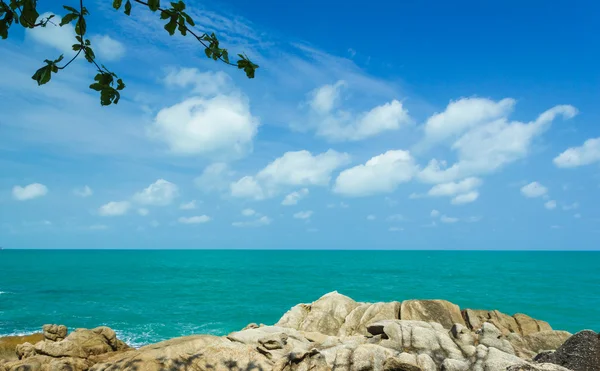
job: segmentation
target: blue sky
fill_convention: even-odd
[[[118,106],[100,107],[98,98],[87,88],[95,71],[82,60],[41,88],[29,78],[44,59],[69,54],[74,30],[68,27],[26,31],[14,29],[9,40],[0,42],[0,243],[5,248],[141,248],[396,249],[597,249],[600,238],[600,104],[598,3],[592,2],[479,2],[372,1],[368,6],[339,1],[290,3],[229,1],[187,2],[201,30],[215,31],[230,52],[244,51],[260,66],[256,79],[247,80],[242,72],[206,59],[202,50],[191,38],[168,37],[156,15],[136,5],[130,18],[114,12],[106,1],[87,1],[91,14],[88,27],[99,60],[123,77],[127,87]],[[62,13],[58,1],[44,11]]]

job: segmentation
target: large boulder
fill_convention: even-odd
[[[60,341],[65,339],[67,335],[68,331],[66,326],[62,325],[50,324],[46,324],[42,327],[44,338],[45,340],[52,341]]]
[[[514,317],[508,315],[495,310],[491,311],[483,310],[464,309],[463,312],[463,316],[468,327],[473,330],[477,330],[481,328],[485,322],[490,322],[505,335],[512,333],[521,333],[518,325]]]
[[[465,325],[464,319],[462,317],[460,308],[454,304],[444,300],[406,300],[402,302],[400,313],[400,320],[412,320],[430,322],[435,322],[440,324],[445,328],[449,329],[456,323],[463,325]]]
[[[400,318],[400,312],[401,302],[393,302],[385,303],[381,302],[372,304],[368,303],[362,304],[356,307],[349,313],[340,329],[339,334],[340,336],[361,335],[368,335],[367,327],[372,323],[383,320],[391,320]]]
[[[346,318],[359,304],[347,296],[342,295],[335,291],[327,294],[323,296],[309,306],[305,305],[294,307],[284,315],[276,325],[284,327],[290,327],[299,330],[313,332],[319,332],[326,335],[337,335]]]
[[[55,357],[67,357],[86,358],[93,356],[118,350],[118,345],[115,333],[110,329],[106,327],[100,327],[91,330],[85,329],[78,329],[71,333],[64,339],[60,341],[43,341],[35,344],[35,350],[37,354]]]
[[[537,356],[534,360],[542,362],[551,363],[565,367],[573,371],[594,371],[600,369],[600,334],[590,330],[584,330],[570,337],[554,352],[545,352]]]
[[[537,332],[543,331],[547,331],[552,330],[551,326],[547,322],[539,320],[534,319],[527,315],[518,313],[513,316],[518,324],[520,331],[520,333],[524,336]]]

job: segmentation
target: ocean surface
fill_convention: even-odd
[[[0,336],[36,332],[46,323],[64,324],[71,328],[109,325],[129,344],[137,346],[178,336],[202,333],[222,335],[242,328],[250,322],[273,324],[294,304],[316,300],[325,293],[336,290],[358,301],[384,301],[439,298],[450,300],[463,308],[496,309],[509,314],[520,312],[548,321],[553,328],[576,332],[583,329],[600,330],[600,252],[352,251],[134,251],[2,250],[0,254]]]

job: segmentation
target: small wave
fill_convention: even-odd
[[[26,336],[41,332],[38,330],[39,331],[32,330],[28,330],[30,331],[18,331],[6,333],[0,333],[0,337],[23,336]]]
[[[1,291],[0,290],[0,295],[7,294],[13,294],[11,292]]]

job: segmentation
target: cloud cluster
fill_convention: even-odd
[[[25,201],[44,196],[48,193],[48,189],[45,185],[38,183],[33,183],[23,187],[21,186],[13,186],[12,192],[13,198],[19,201]]]

